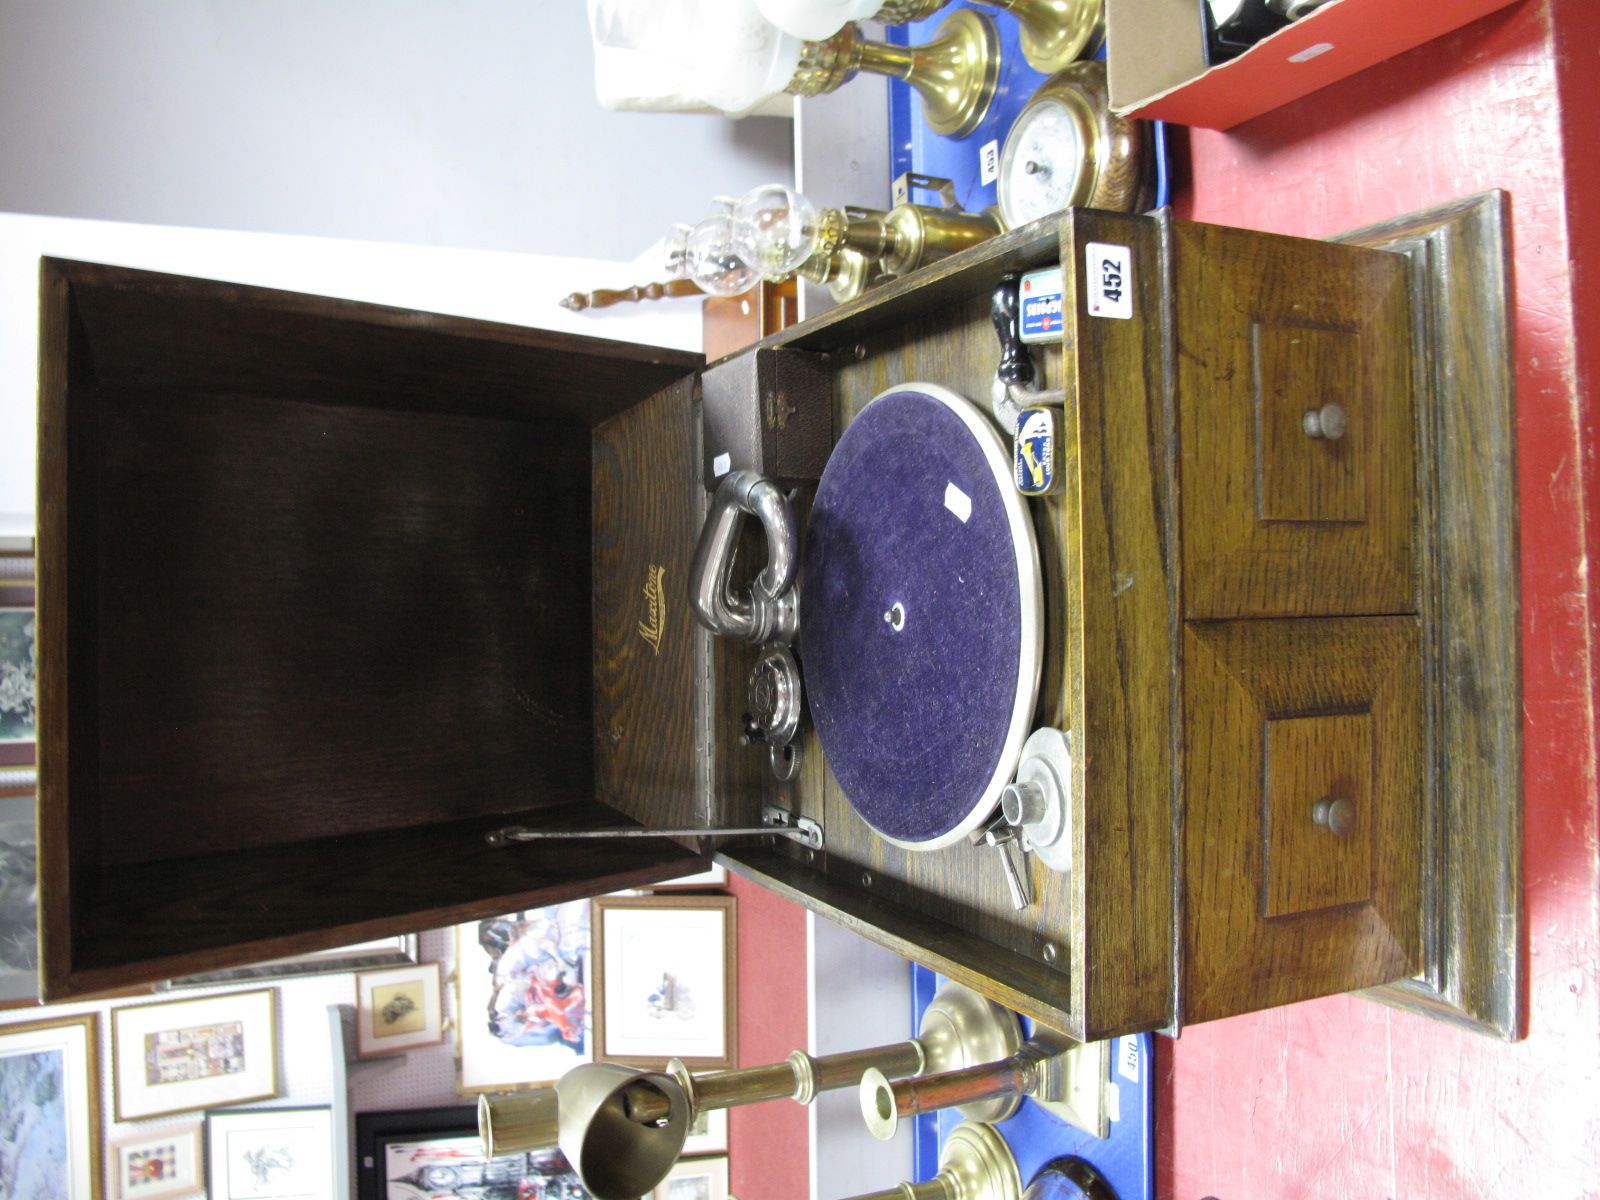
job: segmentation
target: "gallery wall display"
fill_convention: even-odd
[[[357,1200],[587,1200],[588,1195],[559,1152],[523,1153],[485,1158],[478,1135],[475,1110],[471,1105],[440,1108],[361,1113],[356,1115]]]
[[[727,896],[668,896],[604,897],[594,900],[596,1058],[659,1069],[675,1057],[697,1070],[737,1066],[736,900]]]
[[[206,1155],[208,1164],[209,1200],[334,1200],[333,1142],[335,1135],[330,1107],[224,1110],[206,1114]]]
[[[178,1200],[204,1193],[206,1186],[201,1122],[193,1122],[181,1127],[119,1139],[110,1144],[110,1200]]]
[[[277,1063],[277,994],[274,988],[117,1008],[111,1014],[116,1121],[122,1122],[274,1098],[279,1094]]]
[[[362,972],[355,975],[357,1052],[359,1058],[376,1058],[403,1052],[416,1047],[439,1044],[444,1040],[441,971],[437,962]]]
[[[13,1200],[102,1200],[101,1114],[98,1016],[92,1014],[0,1026],[0,1193]]]
[[[554,1082],[573,1066],[593,1059],[589,997],[590,951],[590,902],[585,899],[456,926],[458,1089],[464,1093],[521,1088]]]

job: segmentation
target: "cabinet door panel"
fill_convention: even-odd
[[[1191,619],[1382,614],[1415,612],[1412,531],[1415,503],[1411,314],[1405,260],[1396,254],[1196,225],[1174,226],[1174,254],[1185,616]]]
[[[1185,1021],[1201,1021],[1393,980],[1416,972],[1422,957],[1419,874],[1423,793],[1418,628],[1412,617],[1251,621],[1192,624],[1185,629],[1184,938],[1182,1005]]]

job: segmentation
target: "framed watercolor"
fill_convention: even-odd
[[[444,1039],[440,968],[437,962],[410,966],[360,972],[355,976],[357,1049],[358,1058],[374,1058],[400,1053],[416,1047],[440,1044]]]
[[[278,1095],[277,1050],[277,994],[274,988],[117,1008],[111,1012],[115,1120],[122,1122],[274,1098]]]
[[[202,1126],[198,1121],[176,1129],[122,1139],[110,1144],[110,1200],[174,1200],[205,1192],[206,1184],[203,1167]]]
[[[331,1107],[238,1109],[210,1112],[206,1114],[206,1148],[209,1200],[334,1200],[339,1191],[334,1177],[333,1158],[334,1131]]]
[[[6,1175],[0,1192],[10,1200],[102,1200],[102,1158],[98,1016],[90,1014],[0,1026],[0,1138]]]
[[[418,934],[406,934],[235,968],[180,977],[165,982],[161,987],[168,990],[316,974],[339,973],[412,964],[418,962]]]
[[[37,866],[37,832],[35,797],[31,791],[21,796],[0,796],[0,1008],[34,1003],[38,999]]]
[[[650,1195],[650,1200],[728,1200],[729,1182],[729,1163],[726,1157],[685,1159],[675,1164]]]
[[[457,1034],[458,1090],[464,1093],[523,1088],[557,1081],[569,1068],[593,1059],[589,993],[590,965],[590,901],[571,902],[456,926]]]
[[[661,1069],[670,1058],[680,1058],[693,1069],[716,1069],[737,1066],[736,902],[733,897],[666,896],[604,897],[593,900],[595,957],[595,1039],[597,1059]]]
[[[681,1153],[681,1157],[711,1154],[726,1154],[729,1148],[728,1129],[728,1109],[700,1110],[694,1117]]]
[[[487,1196],[542,1198],[546,1200],[586,1200],[587,1194],[558,1151],[530,1152],[484,1158],[473,1106],[442,1108],[356,1114],[356,1200],[482,1200]]]

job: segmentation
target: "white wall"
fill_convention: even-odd
[[[792,178],[790,121],[603,111],[594,99],[593,65],[582,0],[0,0],[0,211],[622,259],[634,257],[674,220],[698,220],[713,193],[739,193],[761,181]]]
[[[38,259],[44,254],[266,286],[698,351],[701,345],[701,305],[692,299],[659,301],[580,314],[561,309],[557,301],[571,291],[637,282],[641,264],[465,250],[43,218],[0,213],[0,538],[34,535],[38,310]]]
[[[809,947],[808,978],[809,1053],[819,1056],[902,1042],[913,1036],[910,964],[905,959],[808,910],[806,914]],[[868,1129],[861,1114],[858,1088],[849,1087],[820,1094],[809,1108],[811,1200],[851,1196],[913,1178],[912,1122],[905,1122],[890,1141],[879,1141]]]

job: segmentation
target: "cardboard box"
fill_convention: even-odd
[[[1106,0],[1110,104],[1117,113],[1224,130],[1353,74],[1508,5],[1513,0],[1429,0],[1404,4],[1391,0],[1336,0],[1262,41],[1234,60],[1208,68],[1202,0]]]

